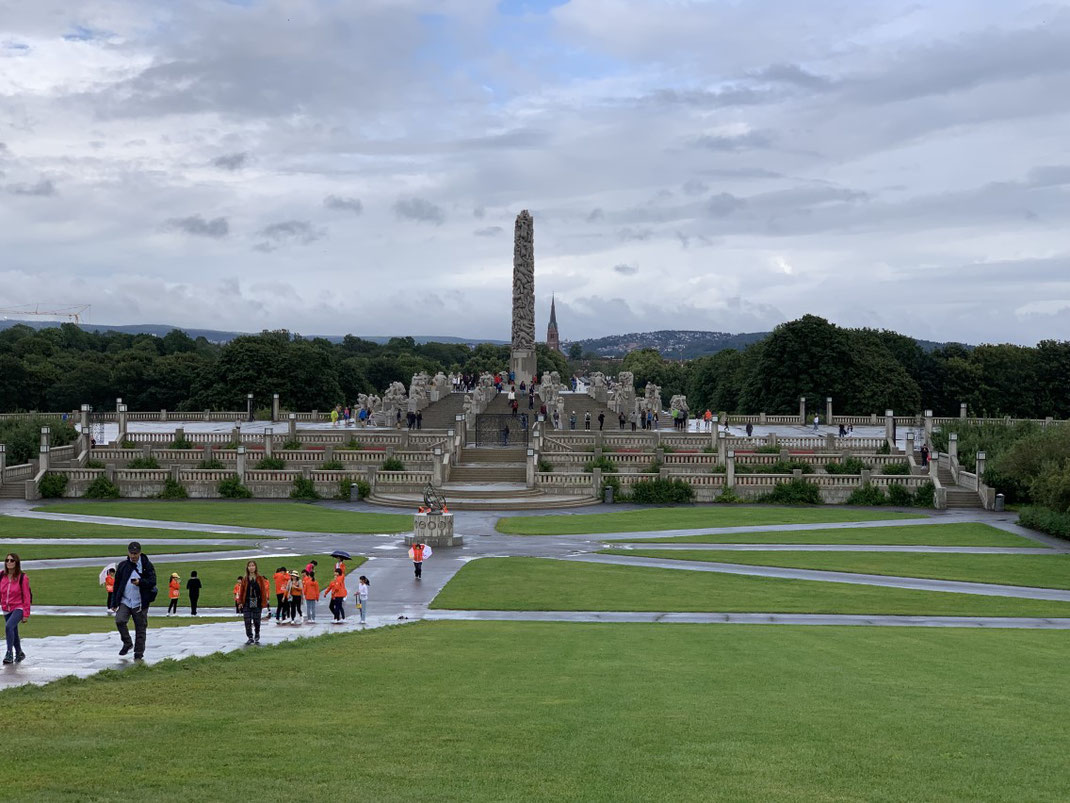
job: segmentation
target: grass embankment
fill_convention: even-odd
[[[500,533],[519,535],[555,535],[653,531],[662,530],[791,524],[802,524],[911,519],[925,517],[924,513],[904,513],[835,507],[780,507],[746,506],[712,506],[656,508],[596,514],[564,514],[541,516],[507,517],[498,520],[496,527]]]
[[[22,561],[70,558],[105,557],[118,560],[126,555],[126,544],[104,545],[73,545],[0,543],[0,553],[6,554],[10,552],[16,552]],[[249,551],[251,547],[216,545],[209,543],[201,544],[153,545],[151,541],[142,541],[144,549],[166,554],[172,554],[206,552],[221,552],[239,550]]]
[[[22,639],[115,631],[114,616],[61,616],[32,614],[30,618],[21,624],[19,630]],[[149,629],[231,622],[237,623],[241,621],[237,616],[229,617],[191,617],[187,616],[167,617],[161,612],[154,609],[150,616]],[[103,610],[103,595],[100,603]]]
[[[378,801],[663,800],[1061,800],[1069,786],[1065,635],[1048,631],[439,622],[342,635],[147,667],[0,693],[20,725],[8,729],[0,762],[5,796],[20,800],[113,798],[117,756],[152,755],[152,770],[136,777],[138,795],[151,799],[236,799],[249,794],[251,779],[269,779],[271,789],[299,789],[306,799],[351,798],[355,789]],[[303,761],[279,761],[271,726],[280,716],[300,739]],[[340,715],[338,692],[346,688],[359,692],[354,715]],[[340,757],[338,745],[353,745],[360,760]],[[1036,734],[1044,734],[1044,750],[1036,749]]]
[[[142,502],[102,501],[49,505],[34,509],[46,512],[211,524],[298,531],[338,533],[396,533],[412,529],[412,515],[380,513],[353,512],[300,503],[275,503],[216,501]]]
[[[208,532],[142,527],[135,527],[97,523],[87,523],[72,521],[60,521],[10,516],[0,516],[0,539],[17,538],[103,538],[141,541],[152,538],[217,540],[221,538],[247,538],[251,536],[231,535],[221,535]],[[75,513],[73,510],[60,510],[61,506],[48,507],[49,512]],[[256,540],[274,540],[274,536],[255,536]]]
[[[959,546],[996,546],[1041,548],[1045,545],[986,524],[970,522],[966,523],[933,524],[877,527],[861,527],[737,533],[718,533],[643,539],[634,539],[634,543],[713,543],[846,544]]]
[[[698,550],[618,550],[602,550],[607,554],[691,561],[698,561],[811,569],[827,571],[939,579],[1063,589],[1070,589],[1070,555],[1057,553],[1050,556],[1016,555],[980,555],[933,553],[927,554],[891,553],[825,553],[778,551],[774,552]]]
[[[668,569],[584,563],[538,558],[485,558],[467,563],[432,601],[431,608],[489,610],[670,611],[988,616],[1070,617],[1070,603],[891,588],[853,584],[758,577]]]
[[[180,607],[188,603],[185,586],[192,570],[196,570],[203,586],[199,602],[200,607],[233,607],[233,587],[238,576],[244,572],[248,557],[236,560],[208,560],[200,562],[153,563],[156,569],[159,593],[152,609],[156,611],[165,610],[168,602],[167,584],[171,573],[176,571],[180,576]],[[36,570],[28,574],[32,584],[35,605],[100,605],[107,596],[99,582],[100,567],[82,568]],[[270,578],[279,566],[301,571],[310,560],[318,560],[317,578],[323,591],[333,576],[334,558],[320,554],[295,556],[262,555],[255,557],[260,573]],[[366,557],[356,556],[346,563],[350,572],[365,562]],[[356,587],[354,578],[346,583],[355,591]]]

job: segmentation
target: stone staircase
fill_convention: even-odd
[[[450,393],[436,402],[432,403],[422,410],[422,429],[449,429],[455,427],[457,415],[463,413],[464,393]]]
[[[0,499],[25,499],[25,489],[24,480],[11,483],[6,483],[0,486]]]
[[[946,489],[947,509],[984,509],[979,496],[976,491],[961,487],[956,485],[949,469],[937,465],[937,475],[941,484]],[[930,463],[930,469],[936,463]]]
[[[617,414],[588,395],[579,393],[566,393],[561,395],[565,402],[564,411],[564,417],[561,422],[561,430],[569,430],[569,417],[574,410],[576,414],[576,431],[582,431],[584,427],[584,414],[589,411],[591,415],[591,431],[597,431],[598,427],[597,417],[600,412],[605,413],[604,431],[619,431],[619,423]],[[630,423],[626,421],[625,428],[630,431]],[[546,431],[553,434],[552,424]]]

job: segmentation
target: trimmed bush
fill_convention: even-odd
[[[285,462],[283,459],[274,457],[264,457],[255,464],[254,468],[257,470],[281,470],[285,468]]]
[[[227,478],[220,481],[217,487],[218,493],[224,498],[230,498],[234,499],[243,498],[251,498],[252,494],[250,490],[242,484],[237,474],[234,474]]]
[[[764,445],[754,449],[755,453],[760,454],[779,454],[781,450],[781,446],[771,445]]]
[[[88,459],[83,467],[89,469],[102,469],[106,467],[102,461],[93,459]]]
[[[651,473],[655,474],[659,473],[663,466],[663,461],[658,459],[654,459],[645,469],[645,473]]]
[[[714,501],[717,503],[728,504],[744,503],[746,500],[741,497],[731,488],[725,488],[720,495],[717,496]]]
[[[767,467],[759,467],[762,469],[761,473],[772,473],[776,474],[785,473],[791,473],[795,470],[799,470],[804,474],[813,473],[813,469],[811,464],[801,460],[793,459],[791,460],[779,460]]]
[[[787,482],[778,482],[771,492],[760,497],[758,501],[767,503],[780,504],[810,504],[819,505],[823,503],[817,485],[804,479],[794,479]]]
[[[614,492],[613,499],[615,503],[623,502],[628,500],[629,496],[626,492],[621,489],[619,477],[609,473],[609,475],[603,475],[603,481],[599,493],[600,498],[604,499],[605,493],[605,489],[609,487],[613,488]]]
[[[606,455],[603,455],[596,460],[588,461],[584,466],[583,470],[588,473],[592,473],[595,468],[600,469],[603,474],[610,473],[616,473],[618,469],[616,464]]]
[[[919,507],[933,508],[935,505],[935,485],[931,482],[927,482],[918,488],[913,495],[913,502],[914,506]]]
[[[119,488],[105,476],[99,476],[91,483],[84,494],[84,498],[95,499],[112,499],[119,498],[120,494]]]
[[[129,461],[128,468],[133,469],[159,469],[160,467],[158,461],[152,456],[146,457],[139,457]]]
[[[863,461],[856,457],[850,457],[838,462],[828,462],[825,467],[826,473],[836,475],[857,475],[869,467]]]
[[[172,500],[188,498],[188,493],[184,486],[169,476],[165,481],[164,489],[155,498]]]
[[[224,464],[221,460],[214,458],[199,461],[197,467],[198,469],[213,470],[221,470],[225,468]]]
[[[317,500],[320,496],[316,489],[313,480],[301,477],[294,479],[294,486],[290,493],[290,498],[296,499]]]
[[[344,464],[338,460],[329,460],[320,465],[320,470],[344,470],[345,468]]]
[[[291,451],[296,450],[301,450],[303,445],[301,441],[296,438],[285,440],[282,446],[282,449]]]
[[[709,473],[716,474],[726,474],[726,466],[723,464],[717,464],[712,466]]]
[[[882,455],[890,455],[891,451],[890,447],[887,441],[885,441],[875,450],[875,454]]]
[[[867,482],[853,491],[846,501],[847,505],[874,506],[880,506],[888,503],[888,498],[882,489]]]
[[[1032,506],[1021,509],[1017,523],[1022,526],[1064,539],[1070,539],[1070,513],[1060,512],[1037,506]]]
[[[554,465],[548,460],[544,458],[540,457],[538,463],[538,472],[554,472]]]
[[[339,491],[338,498],[347,501],[351,499],[352,488],[356,486],[358,495],[358,499],[362,500],[367,498],[370,494],[370,486],[368,482],[364,480],[353,480],[349,478],[343,478],[339,484]]]
[[[42,497],[47,498],[58,498],[62,497],[66,489],[68,482],[68,478],[66,474],[47,473],[40,481],[38,489]]]
[[[405,466],[401,460],[392,456],[383,461],[381,466],[381,470],[386,471],[406,471]]]
[[[677,479],[656,478],[656,479],[640,481],[631,486],[630,500],[638,504],[684,504],[693,502],[694,490],[687,482]]]
[[[347,450],[360,450],[363,448],[361,443],[353,436],[346,444],[344,448]]]
[[[879,473],[883,475],[895,475],[899,476],[911,474],[909,465],[905,462],[893,463],[883,465],[878,468]]]
[[[125,439],[120,443],[120,448],[125,449],[133,449],[137,448],[138,444],[131,440]]]
[[[182,450],[194,449],[194,444],[184,435],[180,438],[173,440],[170,446],[171,449]]]
[[[888,488],[888,504],[899,507],[914,506],[914,496],[905,486],[900,483],[891,483]]]

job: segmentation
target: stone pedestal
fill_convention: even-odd
[[[414,515],[413,534],[405,537],[405,543],[408,547],[415,543],[425,543],[433,548],[440,547],[461,546],[463,542],[463,536],[454,534],[454,517],[452,513],[421,513]]]
[[[537,363],[535,350],[526,348],[515,348],[511,350],[510,365],[510,369],[514,374],[517,385],[522,381],[530,383],[537,372]]]

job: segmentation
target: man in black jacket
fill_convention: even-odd
[[[114,590],[114,599],[117,604],[115,619],[117,629],[122,639],[123,646],[119,654],[125,656],[133,647],[135,660],[143,660],[146,639],[148,607],[155,600],[157,593],[157,585],[155,568],[146,555],[141,553],[141,544],[135,541],[128,544],[128,559],[119,563],[116,570]],[[133,616],[135,627],[135,641],[131,643],[127,623]]]

